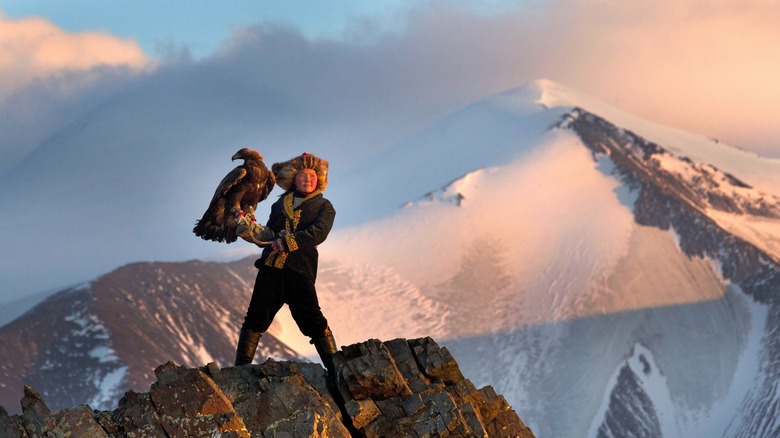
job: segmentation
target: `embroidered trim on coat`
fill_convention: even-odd
[[[290,232],[294,232],[297,228],[300,221],[301,214],[301,210],[295,210],[293,204],[293,191],[284,196],[283,203],[283,209],[285,214],[287,218],[285,225],[286,229]],[[292,221],[292,224],[289,223]]]
[[[285,224],[285,229],[288,233],[285,237],[285,242],[290,252],[297,250],[299,247],[293,234],[297,229],[300,222],[302,211],[294,208],[293,202],[294,194],[291,192],[284,196],[282,203],[284,213],[286,217]],[[272,251],[269,255],[265,262],[266,266],[278,268],[283,268],[289,252]],[[305,197],[304,202],[320,193],[320,189]]]
[[[298,249],[298,245],[294,235],[290,234],[289,234],[285,236],[285,238],[286,244],[290,252],[294,251]]]
[[[268,257],[265,262],[266,266],[278,268],[280,269],[284,267],[288,253],[284,252],[273,251]]]

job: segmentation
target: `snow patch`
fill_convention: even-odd
[[[113,347],[110,333],[101,319],[82,303],[74,303],[74,310],[64,318],[65,322],[77,326],[69,331],[62,338],[63,345],[69,345],[76,349],[89,349],[80,353],[93,360],[81,366],[91,374],[91,383],[94,389],[94,395],[89,402],[90,406],[95,409],[112,409],[124,386],[124,380],[129,368],[120,361]],[[45,359],[41,365],[40,370],[52,370],[58,368],[61,352],[44,355]],[[84,287],[77,290],[85,291]]]
[[[109,372],[104,374],[96,374],[93,380],[93,384],[98,388],[98,392],[88,403],[93,409],[100,410],[108,410],[113,409],[117,399],[124,386],[123,383],[127,375],[128,366],[120,366]]]
[[[639,191],[630,187],[624,183],[614,188],[614,192],[619,202],[631,211],[634,211],[635,204],[639,196]],[[596,158],[596,168],[605,175],[619,178],[617,167],[611,159],[606,154],[599,154]]]
[[[469,173],[462,177],[455,180],[438,190],[430,192],[423,196],[423,200],[404,204],[404,207],[423,206],[433,203],[445,203],[460,206],[479,192],[485,179],[485,174],[494,173],[499,169],[490,167],[489,169],[478,169]]]
[[[637,343],[632,348],[629,356],[616,370],[610,379],[605,391],[602,403],[587,433],[587,437],[599,437],[599,429],[605,423],[610,405],[610,399],[613,392],[617,390],[619,374],[626,366],[634,376],[640,387],[652,402],[652,411],[659,422],[662,435],[666,437],[685,436],[679,434],[675,422],[675,407],[671,397],[666,379],[656,363],[652,352],[642,344]],[[633,408],[629,406],[629,410]]]
[[[108,363],[118,361],[118,357],[116,356],[116,352],[111,348],[107,346],[99,346],[91,350],[88,354],[89,356],[97,359],[101,363]]]
[[[707,211],[709,217],[716,221],[718,225],[730,233],[742,238],[766,253],[780,264],[780,219],[760,217],[741,214],[735,214],[711,209]]]
[[[764,351],[764,334],[769,314],[769,308],[740,291],[738,295],[748,311],[750,318],[750,323],[748,328],[743,352],[737,357],[737,368],[726,396],[714,404],[708,415],[698,429],[705,436],[734,436],[734,431],[739,431],[742,421],[752,421],[734,413],[741,412],[742,404],[750,392],[756,385],[757,380],[761,378],[760,366]]]

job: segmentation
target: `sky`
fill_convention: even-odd
[[[184,3],[172,1],[163,3],[147,0],[130,3],[115,3],[90,0],[78,0],[66,3],[47,0],[15,0],[2,2],[6,14],[17,18],[33,16],[44,17],[67,32],[102,31],[120,38],[133,39],[152,57],[165,52],[172,46],[186,46],[189,51],[198,57],[209,55],[237,29],[262,22],[270,22],[298,28],[308,36],[338,35],[350,21],[388,15],[380,21],[391,27],[399,24],[393,16],[410,8],[411,3],[398,0],[378,0],[370,2],[355,0],[292,2],[277,0],[262,0],[258,1],[232,0],[220,3],[197,1]]]
[[[127,2],[28,0],[2,0],[0,8],[0,106],[11,107],[16,91],[42,86],[35,80],[60,78],[55,95],[39,96],[42,107],[50,104],[46,99],[68,99],[68,110],[79,111],[78,93],[101,96],[97,79],[110,73],[98,67],[128,68],[137,75],[159,67],[161,63],[213,59],[249,30],[262,28],[266,35],[290,31],[316,46],[319,56],[328,56],[326,41],[356,53],[370,51],[379,56],[401,56],[399,71],[428,69],[429,75],[452,85],[450,105],[463,102],[481,93],[497,92],[535,79],[549,78],[659,123],[708,135],[772,158],[780,156],[780,124],[775,123],[780,110],[780,57],[772,55],[780,45],[780,4],[771,0],[682,0],[673,2],[601,0],[460,0],[456,1],[354,0],[297,2],[274,0],[231,0],[227,2]],[[29,107],[31,118],[24,120],[17,110],[5,118],[7,124],[57,127],[64,121]],[[27,142],[27,150],[39,139],[31,134],[12,143]],[[24,152],[4,158],[7,165]],[[316,66],[317,54],[311,54],[311,66]],[[432,98],[423,91],[419,99]],[[433,85],[420,82],[419,89]],[[28,93],[25,106],[32,106]],[[433,67],[432,56],[440,61]]]
[[[0,215],[0,256],[0,278],[20,293],[41,290],[28,281],[31,262],[48,254],[49,287],[59,287],[61,273],[82,281],[126,263],[111,246],[112,228],[96,198],[95,180],[136,189],[125,197],[141,204],[122,209],[134,233],[154,233],[155,251],[140,244],[130,260],[178,260],[183,255],[200,258],[207,247],[197,247],[187,227],[177,227],[185,244],[172,244],[165,230],[142,226],[148,222],[130,220],[178,194],[157,192],[160,172],[169,171],[193,193],[204,194],[185,213],[164,211],[166,220],[191,222],[231,163],[223,158],[243,146],[259,144],[272,161],[320,147],[331,161],[334,195],[347,196],[346,184],[337,192],[341,176],[463,106],[544,77],[656,123],[713,137],[761,155],[780,158],[780,57],[772,56],[780,45],[780,5],[773,1],[678,0],[673,2],[598,0],[325,1],[293,2],[249,0],[222,2],[131,2],[28,0],[0,0],[0,181],[20,181],[21,189],[0,184],[0,209],[18,202],[19,189],[40,196],[23,207],[44,211],[56,238],[31,230],[25,215]],[[95,256],[95,248],[81,243],[91,238],[104,254],[88,274],[72,270],[64,261]],[[61,166],[46,178],[31,177],[42,154]],[[119,174],[106,165],[93,172],[88,169],[121,156],[135,167]],[[190,155],[171,171],[172,155],[185,151]],[[88,205],[95,210],[86,222],[77,213]],[[140,182],[139,173],[155,171]],[[344,213],[338,224],[349,224]],[[68,240],[70,248],[55,246]]]

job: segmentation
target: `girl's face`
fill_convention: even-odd
[[[317,175],[315,170],[306,168],[300,170],[295,177],[295,187],[299,192],[304,194],[308,194],[312,192],[317,188],[318,180]]]

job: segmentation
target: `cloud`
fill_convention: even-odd
[[[131,77],[154,68],[154,64],[133,41],[120,39],[108,34],[91,32],[67,33],[43,18],[29,18],[14,20],[4,16],[0,10],[0,128],[3,146],[0,150],[0,174],[10,168],[50,135],[125,85]]]
[[[124,66],[136,69],[144,68],[150,64],[150,60],[134,41],[120,39],[106,33],[87,32],[79,33],[68,33],[42,18],[35,17],[16,20],[5,17],[0,10],[0,98],[31,84],[34,80],[68,71],[87,71],[98,66]]]
[[[780,28],[775,23],[780,14],[780,3],[765,1],[705,1],[697,0],[666,2],[640,0],[629,2],[599,1],[573,2],[559,1],[550,11],[549,23],[539,30],[549,41],[552,50],[538,60],[562,82],[602,98],[639,115],[660,123],[721,138],[739,146],[780,156],[780,128],[773,120],[780,111],[780,58],[771,55],[780,44]]]
[[[269,83],[284,86],[298,80],[288,93],[306,90],[306,94],[329,108],[325,111],[361,109],[358,115],[392,112],[392,108],[404,108],[395,118],[423,122],[455,107],[538,78],[549,78],[601,99],[651,121],[718,138],[734,145],[780,158],[780,127],[774,119],[780,112],[780,57],[772,55],[780,45],[780,26],[776,25],[780,4],[771,1],[685,0],[672,2],[599,0],[550,0],[500,14],[484,15],[453,6],[447,2],[431,2],[408,13],[403,33],[376,35],[369,29],[382,28],[368,20],[354,23],[350,42],[307,41],[278,29],[261,26],[238,33],[225,49],[250,52]]]
[[[595,96],[652,121],[713,136],[745,148],[780,157],[780,127],[773,119],[780,111],[780,58],[771,55],[780,44],[780,29],[772,20],[780,14],[780,7],[771,1],[683,0],[674,2],[598,0],[552,0],[530,3],[500,14],[479,14],[446,2],[431,1],[407,12],[402,32],[381,33],[381,18],[355,20],[342,39],[311,39],[291,28],[264,23],[238,30],[214,55],[194,64],[186,55],[179,60],[168,59],[165,74],[186,81],[196,77],[234,78],[236,86],[248,86],[262,93],[269,117],[287,117],[306,123],[317,119],[310,132],[328,126],[322,136],[349,136],[357,143],[381,138],[380,149],[456,107],[539,78],[549,78]],[[121,80],[104,80],[122,69],[135,72],[151,64],[135,43],[102,33],[68,34],[43,19],[10,20],[0,17],[0,100],[4,89],[18,89],[39,77],[33,90],[15,98],[15,105],[26,105],[36,124],[57,116],[45,108],[55,108],[40,95],[75,96],[65,105],[72,108],[86,95],[89,102],[120,88]],[[228,81],[208,85],[250,106],[241,90],[230,90]],[[16,143],[40,141],[24,128],[25,137]],[[49,126],[62,126],[63,119]]]
[[[738,146],[780,157],[780,127],[774,119],[780,111],[780,57],[773,56],[780,44],[780,27],[775,23],[780,15],[780,4],[771,1],[687,0],[673,2],[598,0],[552,0],[497,16],[481,16],[449,8],[442,3],[411,12],[406,33],[387,54],[405,53],[406,57],[398,59],[397,69],[419,81],[418,92],[425,97],[433,90],[446,88],[453,99],[514,87],[526,81],[539,78],[550,78],[655,122],[720,138]]]

